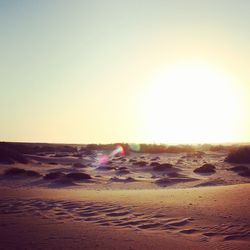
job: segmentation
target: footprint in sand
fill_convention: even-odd
[[[128,211],[123,211],[125,212],[115,212],[106,214],[107,216],[114,217],[118,217],[126,215],[130,214],[129,213]]]
[[[185,234],[190,234],[199,233],[200,231],[196,229],[191,229],[193,228],[189,229],[185,229],[178,232]]]
[[[162,224],[160,223],[147,223],[149,224],[145,224],[138,226],[138,228],[143,229],[149,229],[158,228],[162,226]]]
[[[193,219],[191,218],[173,218],[169,217],[161,211],[154,211],[154,213],[150,210],[139,211],[137,207],[123,206],[114,204],[104,203],[82,202],[78,201],[74,202],[55,200],[42,200],[34,199],[30,200],[20,199],[2,199],[0,202],[0,214],[7,214],[19,216],[23,214],[34,214],[43,218],[54,218],[60,220],[69,219],[80,222],[87,221],[103,226],[115,226],[118,228],[133,228],[136,230],[163,230],[174,233],[179,233],[186,235],[196,234],[200,235],[200,241],[208,241],[214,237],[219,237],[224,242],[232,240],[241,240],[250,239],[250,228],[248,224],[226,224],[216,225],[212,227],[205,227],[201,228],[191,227]]]

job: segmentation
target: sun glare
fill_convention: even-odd
[[[232,78],[221,72],[207,65],[190,63],[188,64],[181,64],[164,71],[154,76],[143,95],[140,108],[141,121],[143,121],[144,131],[148,141],[154,142],[171,143],[194,143],[225,142],[232,141],[236,138],[239,127],[240,115],[240,111],[238,97],[235,91],[235,84]]]

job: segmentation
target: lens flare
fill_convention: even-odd
[[[140,150],[140,144],[132,143],[133,144],[129,144],[129,146],[132,151],[139,152]]]
[[[100,154],[97,156],[96,163],[97,166],[104,166],[111,160],[112,160],[113,157],[118,156],[124,156],[125,154],[125,150],[122,145],[117,145],[113,151],[109,154]]]
[[[107,164],[109,160],[109,156],[107,155],[103,155],[105,154],[101,155],[98,155],[97,158],[97,165],[99,166],[103,166]]]
[[[123,147],[121,145],[117,145],[114,151],[111,152],[110,156],[113,157],[117,155],[120,156],[124,156],[125,155],[125,151]]]

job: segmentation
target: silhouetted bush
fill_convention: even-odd
[[[26,175],[30,177],[40,177],[41,175],[41,174],[35,171],[31,170],[26,170]]]
[[[119,175],[125,175],[130,173],[130,171],[125,169],[120,169],[122,170],[118,170],[115,172]]]
[[[145,166],[149,163],[145,161],[137,161],[133,163],[133,165],[142,166],[140,167]]]
[[[57,165],[59,163],[53,162],[48,162],[48,164],[53,165]]]
[[[250,177],[250,171],[249,167],[245,166],[237,166],[233,167],[229,169],[228,170],[238,173],[238,175],[242,176],[243,177]]]
[[[245,171],[249,169],[247,166],[236,166],[229,169],[231,171],[238,172]]]
[[[41,176],[38,172],[30,170],[27,170],[19,168],[9,168],[11,169],[7,169],[4,173],[5,176],[12,177],[20,176],[21,177],[39,177]]]
[[[47,174],[43,177],[45,180],[52,180],[60,178],[64,176],[65,176],[65,174],[61,172],[55,171],[56,172],[52,172]]]
[[[236,163],[250,163],[250,148],[249,146],[247,147],[242,147],[230,153],[229,154],[225,159],[225,162]]]
[[[7,169],[4,173],[4,175],[12,176],[17,175],[21,175],[25,174],[26,171],[24,169],[16,168],[9,168],[11,169]]]
[[[240,176],[244,177],[248,177],[249,179],[250,175],[250,169],[247,169],[249,170],[242,171],[238,173]]]
[[[13,164],[15,162],[23,163],[24,164],[28,163],[28,161],[26,157],[25,157],[20,153],[14,150],[6,148],[5,145],[0,144],[0,163],[7,164]]]
[[[158,162],[151,162],[150,165],[151,166],[156,167],[154,166],[158,166],[162,165]]]
[[[73,166],[75,168],[86,168],[87,166],[81,163],[74,163]]]
[[[195,173],[199,173],[203,174],[202,173],[206,174],[206,173],[208,174],[215,173],[215,166],[211,164],[204,164],[204,165],[200,167],[195,169],[194,171]]]
[[[65,174],[65,178],[67,178],[74,181],[78,181],[91,179],[91,176],[89,174],[83,173],[70,173],[66,175]]]
[[[171,164],[167,163],[163,163],[161,164],[153,167],[154,172],[155,171],[164,171],[169,170],[174,166]]]

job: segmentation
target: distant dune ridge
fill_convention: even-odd
[[[176,146],[145,144],[132,145],[127,144],[85,145],[73,145],[29,143],[9,143],[1,142],[0,147],[0,214],[1,218],[0,229],[1,236],[0,245],[9,250],[43,248],[55,250],[60,249],[137,249],[152,249],[152,243],[155,249],[185,250],[190,249],[232,249],[248,250],[250,246],[250,219],[249,208],[250,176],[249,147],[238,145],[184,145]],[[23,239],[20,244],[12,238]]]
[[[202,182],[215,184],[216,183],[233,184],[237,181],[240,182],[249,181],[246,179],[237,179],[234,175],[235,181],[229,181],[230,173],[225,171],[226,175],[222,177],[223,180],[217,181],[220,177],[226,166],[222,166],[221,160],[229,164],[226,170],[230,170],[240,176],[247,178],[249,177],[249,167],[244,165],[244,169],[237,169],[230,165],[231,163],[249,163],[250,147],[237,145],[182,145],[176,146],[145,144],[141,144],[132,147],[128,144],[118,144],[123,150],[123,155],[115,155],[109,156],[110,152],[116,148],[115,144],[96,145],[98,144],[82,145],[46,144],[26,143],[12,143],[0,142],[0,163],[16,165],[14,168],[5,170],[5,176],[11,177],[38,177],[47,181],[39,185],[47,185],[49,181],[60,180],[69,185],[81,181],[92,179],[92,184],[103,185],[106,181],[109,186],[116,182],[122,176],[138,182],[136,186],[144,187],[148,185],[153,187],[162,186],[162,182],[166,186],[174,185],[193,186],[202,185]],[[106,161],[99,166],[98,160],[100,155]],[[211,175],[206,179],[201,178],[201,175]],[[35,164],[37,169],[28,169]]]

